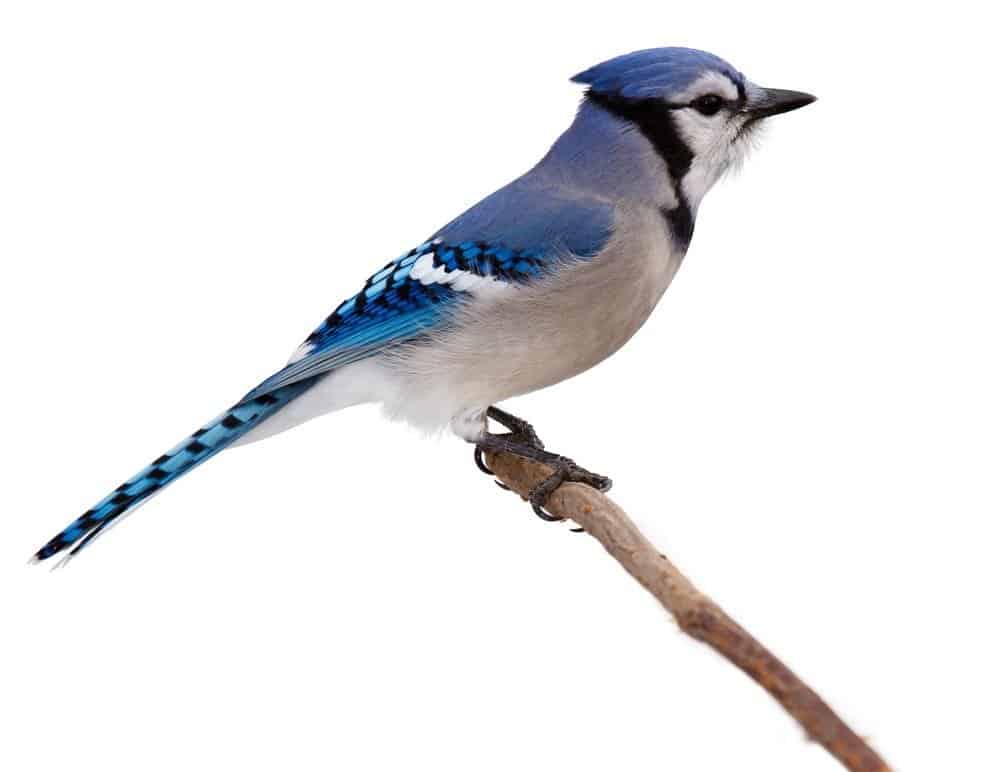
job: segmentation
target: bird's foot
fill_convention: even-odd
[[[494,475],[483,461],[483,452],[505,452],[547,465],[555,471],[529,492],[528,499],[534,511],[541,519],[552,522],[563,519],[547,513],[544,508],[550,496],[565,482],[579,482],[590,486],[602,492],[608,491],[612,485],[610,478],[591,472],[575,463],[572,459],[547,451],[530,423],[494,407],[490,407],[486,415],[511,430],[506,434],[485,434],[477,441],[474,455],[477,466],[485,473]],[[498,482],[500,486],[506,488],[503,484]]]
[[[544,444],[538,436],[531,424],[520,418],[498,408],[492,406],[487,409],[486,415],[509,430],[510,434],[500,435],[486,434],[491,437],[502,437],[512,444],[530,446],[539,450],[544,449]],[[483,452],[486,448],[481,444],[477,443],[474,452],[474,459],[477,467],[484,473],[490,476],[494,476],[493,471],[488,468],[483,459]],[[509,490],[507,486],[497,481],[499,487]]]
[[[530,445],[540,450],[544,448],[544,444],[537,434],[533,426],[528,422],[496,407],[492,406],[487,409],[486,415],[509,430],[512,437],[525,444]]]
[[[542,519],[551,522],[564,519],[550,514],[544,508],[550,496],[565,482],[576,482],[585,484],[603,493],[608,491],[612,486],[612,480],[605,476],[593,473],[577,464],[571,459],[553,454],[549,454],[548,459],[537,459],[554,469],[554,473],[542,481],[530,491],[528,499],[536,515]]]

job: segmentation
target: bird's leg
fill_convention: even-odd
[[[487,417],[492,419],[506,428],[514,435],[520,438],[539,449],[544,449],[544,444],[538,436],[531,424],[523,419],[513,415],[494,406],[487,408]]]
[[[488,474],[493,474],[484,463],[482,457],[483,452],[505,452],[544,464],[552,468],[554,473],[537,485],[529,494],[528,499],[537,515],[548,522],[561,520],[543,511],[550,495],[564,482],[581,482],[604,492],[611,488],[612,482],[609,478],[591,472],[577,465],[572,459],[547,451],[531,425],[527,422],[495,407],[487,409],[487,416],[511,431],[505,434],[484,433],[476,442],[475,457],[477,466]]]
[[[492,406],[486,410],[486,416],[496,421],[511,431],[509,435],[488,435],[491,436],[504,436],[509,440],[533,446],[538,449],[543,449],[544,445],[530,423],[496,407]],[[494,474],[486,465],[482,457],[484,447],[477,443],[474,453],[474,459],[478,468],[487,475],[493,476]],[[504,484],[497,482],[498,486],[508,489]]]

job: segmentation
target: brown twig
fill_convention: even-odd
[[[685,633],[707,644],[743,671],[770,693],[805,730],[808,736],[821,744],[851,772],[887,772],[889,767],[870,746],[845,724],[822,699],[775,656],[732,619],[713,601],[701,592],[661,553],[645,538],[626,514],[604,494],[582,484],[568,483],[561,486],[550,498],[546,508],[550,513],[573,521],[601,543],[614,558],[673,615]],[[487,463],[498,479],[523,497],[552,472],[546,466],[505,453],[486,453]]]

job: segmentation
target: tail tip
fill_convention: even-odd
[[[60,551],[60,546],[50,543],[39,549],[32,555],[28,562],[29,565],[33,565],[41,563],[54,555]]]

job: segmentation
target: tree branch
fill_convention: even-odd
[[[675,617],[681,629],[690,636],[707,644],[765,688],[805,730],[808,736],[821,744],[851,772],[888,772],[889,767],[867,743],[848,727],[821,698],[776,657],[730,617],[713,601],[701,592],[661,553],[647,540],[625,513],[605,495],[583,484],[565,483],[551,496],[546,508],[550,513],[575,522],[603,545],[612,556]],[[486,453],[487,463],[498,479],[523,497],[536,485],[551,474],[549,467],[505,453]]]

